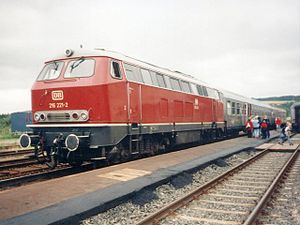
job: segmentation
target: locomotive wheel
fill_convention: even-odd
[[[79,155],[77,155],[73,152],[69,152],[67,156],[68,162],[70,166],[74,167],[78,167],[82,165],[83,161]]]
[[[83,161],[81,160],[76,160],[74,161],[70,161],[69,164],[70,165],[73,167],[78,167],[82,165]]]
[[[120,156],[120,158],[121,162],[125,162],[129,160],[130,159],[130,155],[129,150],[125,148],[122,144],[120,144],[117,146]]]

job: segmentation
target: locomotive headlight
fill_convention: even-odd
[[[41,113],[39,117],[41,118],[39,119],[43,121],[46,120],[46,117],[44,113]]]
[[[73,51],[72,49],[67,49],[65,52],[66,56],[68,57],[72,56],[74,52]]]
[[[75,112],[72,114],[72,118],[76,120],[80,119],[79,118],[79,116],[77,112]]]
[[[39,113],[35,113],[34,115],[34,119],[35,121],[39,121],[40,119],[40,114]]]
[[[82,114],[81,112],[81,117],[83,120],[87,120],[88,119],[88,115],[87,114],[83,112]]]

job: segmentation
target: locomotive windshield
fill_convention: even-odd
[[[58,78],[60,74],[64,64],[64,62],[59,61],[55,61],[50,63],[49,63],[45,65],[45,66],[39,75],[37,79],[37,80],[41,81],[42,80],[52,80]]]
[[[65,71],[64,74],[64,78],[68,78],[89,77],[93,75],[94,74],[95,66],[95,60],[93,59],[81,58],[78,59],[69,61]],[[57,79],[60,75],[64,67],[65,62],[61,61],[52,61],[54,62],[47,63],[43,69],[40,73],[37,79],[39,81],[48,80],[52,80]]]
[[[80,59],[70,61],[67,67],[66,71],[64,75],[65,78],[80,77],[88,77],[93,75],[94,73],[95,64],[95,60],[91,59],[79,58]]]

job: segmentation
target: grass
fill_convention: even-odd
[[[12,133],[10,128],[11,126],[10,118],[10,114],[0,114],[0,140],[13,139],[15,139],[19,137],[19,134],[14,134]]]

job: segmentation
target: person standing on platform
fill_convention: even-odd
[[[276,127],[276,131],[278,131],[280,128],[280,126],[282,122],[280,118],[281,117],[276,117],[275,120]]]
[[[253,129],[253,125],[251,120],[251,116],[246,123],[246,131],[249,139],[250,138],[252,137]]]
[[[270,121],[266,115],[264,118],[264,119],[267,125],[266,132],[266,138],[269,139],[270,137],[270,125],[271,127]]]
[[[267,134],[267,128],[268,126],[266,120],[264,119],[261,123],[261,133],[262,139],[266,139],[267,135],[266,132]]]
[[[285,134],[287,138],[289,145],[293,145],[293,144],[290,137],[292,128],[292,125],[290,121],[287,121],[285,129]]]
[[[258,116],[255,116],[252,121],[253,127],[253,137],[255,138],[259,138],[260,133],[259,132],[260,126],[258,118]]]

